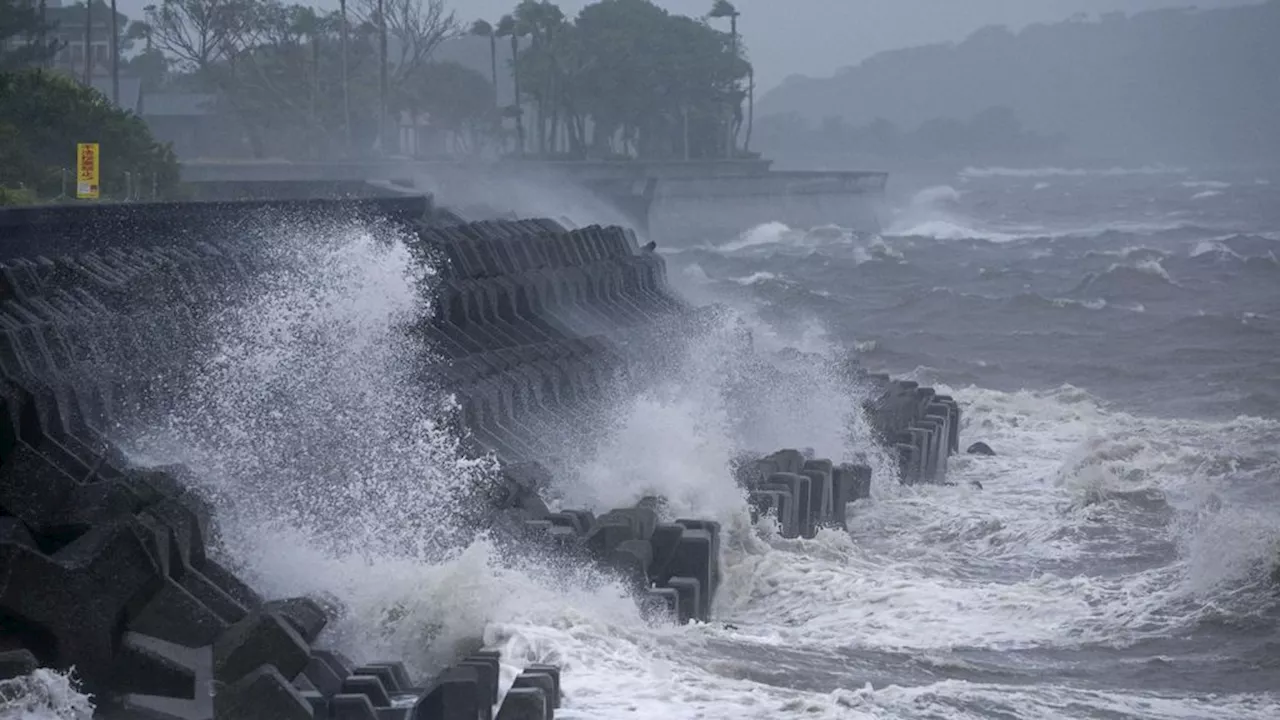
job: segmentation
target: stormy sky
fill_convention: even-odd
[[[1035,22],[1061,20],[1079,12],[1137,11],[1163,7],[1184,7],[1196,4],[1190,0],[734,0],[740,14],[739,28],[749,48],[761,90],[766,90],[792,74],[824,76],[880,51],[940,41],[959,40],[977,28],[990,24],[1006,24],[1016,28]],[[454,0],[450,3],[465,22],[481,17],[494,21],[514,6],[515,0]],[[711,7],[711,0],[655,0],[670,11],[688,15],[702,15]],[[141,7],[155,0],[119,0],[119,8],[131,17],[141,17]],[[1202,0],[1200,7],[1221,7],[1253,3],[1257,0]],[[574,14],[590,0],[566,0],[558,3],[568,16]],[[339,0],[316,0],[315,6],[336,8]]]

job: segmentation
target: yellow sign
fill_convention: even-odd
[[[79,143],[77,147],[77,197],[83,199],[99,199],[99,145],[95,143]]]

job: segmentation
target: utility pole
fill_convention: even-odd
[[[87,86],[91,85],[92,51],[92,0],[86,0],[85,17],[85,39],[83,77],[84,84]]]
[[[351,123],[349,85],[348,54],[348,27],[347,0],[340,0],[341,22],[341,77],[343,97],[345,148],[347,155],[351,153]]]
[[[735,153],[736,147],[736,135],[734,125],[734,113],[731,112],[727,125],[727,143],[726,150],[728,159],[732,159]],[[739,14],[735,9],[730,16],[731,26],[731,43],[733,56],[735,60],[739,57],[738,48],[738,42],[737,19]],[[736,89],[737,85],[736,80],[734,84]]]
[[[388,126],[388,45],[387,24],[385,10],[385,0],[378,0],[379,27],[380,37],[380,95],[379,118],[379,140],[383,155],[387,154],[389,149]]]
[[[523,118],[523,106],[521,100],[518,66],[519,42],[518,30],[512,30],[511,41],[513,61],[513,75],[514,107],[520,156],[524,157],[526,144],[526,136]]]
[[[40,62],[42,67],[47,68],[51,67],[53,61],[52,57],[47,55],[48,51],[47,0],[40,0],[39,9],[41,22],[39,32],[39,41],[43,57]]]
[[[117,0],[111,0],[111,40],[109,50],[111,54],[112,86],[112,99],[115,106],[120,107],[119,72],[118,43],[119,35],[117,5]],[[137,108],[129,108],[135,110]]]

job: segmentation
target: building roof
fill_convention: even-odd
[[[189,117],[209,115],[213,113],[213,106],[216,101],[216,96],[211,94],[197,93],[157,92],[145,94],[142,103],[141,115],[145,117],[170,116],[185,116]]]
[[[83,2],[56,5],[50,2],[46,6],[46,20],[55,23],[60,27],[75,27],[84,28],[85,7]],[[107,27],[110,22],[110,7],[102,0],[95,0],[93,4],[92,20],[96,27]],[[117,11],[119,29],[123,33],[129,17]]]

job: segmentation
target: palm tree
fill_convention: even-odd
[[[86,0],[85,5],[85,51],[83,72],[85,85],[90,85],[92,80],[92,6],[92,0]]]
[[[340,0],[341,44],[341,77],[343,97],[344,139],[344,150],[348,155],[351,150],[351,122],[349,84],[348,54],[348,25],[347,0]]]
[[[730,18],[731,24],[731,40],[733,44],[733,50],[735,57],[737,53],[737,19],[740,14],[729,0],[715,0],[711,11],[707,17],[718,19],[726,17]]]
[[[511,37],[512,59],[512,71],[514,90],[513,112],[515,116],[517,131],[518,154],[523,155],[525,151],[525,131],[523,122],[518,68],[519,46],[519,37],[522,33],[513,16],[509,14],[501,18],[496,29],[497,37]]]
[[[382,156],[388,154],[390,139],[388,135],[388,95],[389,89],[388,66],[388,25],[386,17],[385,0],[377,0],[376,10],[378,18],[379,46],[379,121],[378,146]]]
[[[118,45],[119,35],[117,5],[116,0],[111,0],[111,39],[109,50],[111,54],[112,90],[112,101],[119,107],[120,98],[119,95],[119,70]]]
[[[712,18],[720,18],[729,17],[731,25],[731,40],[732,54],[735,60],[738,56],[738,43],[737,20],[740,14],[729,0],[715,0],[711,11],[707,17]],[[736,129],[732,120],[728,120],[726,130],[726,137],[727,145],[726,149],[727,157],[732,158],[736,149]],[[739,104],[738,112],[739,122],[741,109]]]
[[[497,38],[494,27],[488,22],[484,20],[478,20],[473,23],[470,31],[472,35],[486,37],[489,39],[491,53],[491,79],[493,87],[494,99],[494,107],[497,108],[498,104],[497,53]]]

